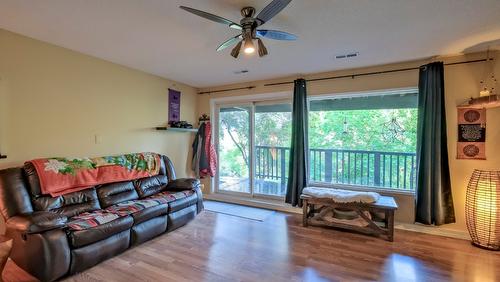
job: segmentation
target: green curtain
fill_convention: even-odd
[[[286,197],[286,202],[294,206],[302,206],[302,201],[299,199],[303,189],[307,184],[308,156],[308,136],[307,132],[308,128],[308,119],[307,100],[306,81],[303,79],[294,80],[294,91],[292,113],[292,133],[290,155],[288,179]]]
[[[415,221],[420,223],[440,225],[455,222],[454,208],[450,180],[447,144],[446,117],[444,95],[444,68],[442,62],[436,62],[420,67],[419,78],[418,119],[417,142],[417,178],[416,217]]]

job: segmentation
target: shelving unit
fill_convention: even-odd
[[[159,131],[166,131],[183,132],[190,132],[195,133],[199,130],[196,128],[184,128],[166,127],[156,127],[155,129]]]

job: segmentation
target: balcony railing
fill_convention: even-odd
[[[314,182],[323,182],[335,184],[343,184],[378,187],[390,189],[414,191],[416,186],[416,153],[409,153],[332,149],[320,149],[310,148],[310,180]],[[269,188],[265,190],[280,190],[278,191],[260,191],[265,194],[283,195],[286,188],[290,149],[286,147],[256,146],[256,166],[255,173],[257,179],[272,181],[276,183],[275,189]]]

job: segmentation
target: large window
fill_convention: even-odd
[[[310,100],[309,108],[309,135],[310,165],[309,172],[311,182],[364,186],[413,191],[416,186],[416,162],[417,94],[413,91],[381,93],[362,97],[358,96]]]
[[[415,191],[416,183],[416,159],[417,95],[416,90],[388,91],[381,93],[370,93],[358,96],[309,97],[309,178],[311,182],[332,185],[349,185],[397,190]],[[291,139],[291,101],[269,101],[232,104],[221,104],[216,107],[217,123],[216,143],[218,147],[219,167],[216,183],[216,191],[246,196],[284,197],[288,179],[289,160]]]

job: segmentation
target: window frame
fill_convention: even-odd
[[[377,96],[411,94],[418,93],[418,87],[406,87],[404,88],[397,88],[361,91],[353,92],[345,92],[330,94],[326,94],[312,95],[307,97],[307,106],[310,110],[310,101],[316,101],[332,99],[358,98],[362,97]],[[366,185],[344,184],[338,184],[323,182],[311,181],[310,173],[311,169],[309,163],[308,165],[307,173],[308,185],[312,186],[330,188],[336,188],[360,191],[365,191],[369,190],[375,192],[379,192],[387,194],[402,195],[415,195],[416,191],[396,189]],[[308,148],[308,156],[310,156],[310,148]]]
[[[212,139],[216,147],[217,159],[220,160],[219,151],[219,115],[221,107],[240,106],[251,105],[250,132],[251,141],[250,139],[250,157],[251,165],[249,169],[249,178],[251,187],[250,192],[251,193],[222,190],[219,189],[219,182],[220,162],[217,162],[217,173],[216,177],[211,178],[211,192],[216,194],[240,197],[246,199],[280,200],[283,201],[285,196],[270,195],[255,193],[253,188],[254,184],[255,156],[254,146],[255,144],[255,127],[254,123],[255,113],[255,106],[268,104],[289,102],[292,104],[293,93],[288,91],[285,92],[279,92],[262,94],[214,98],[210,99],[210,108],[212,119],[213,130]]]

